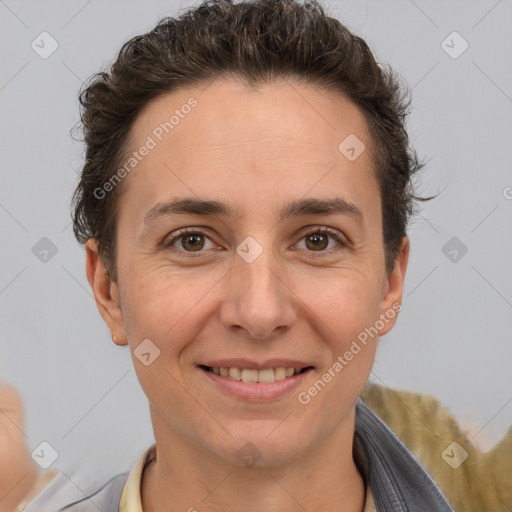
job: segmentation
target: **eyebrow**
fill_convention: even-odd
[[[158,203],[147,212],[144,217],[144,223],[147,224],[159,218],[175,214],[182,214],[206,216],[213,216],[234,217],[236,212],[227,204],[219,201],[211,200],[205,200],[194,198],[181,198],[165,203]],[[281,221],[287,218],[296,216],[317,215],[326,215],[340,214],[352,217],[359,222],[363,220],[363,213],[356,205],[341,198],[323,199],[317,199],[311,198],[291,201],[282,208],[279,215]]]

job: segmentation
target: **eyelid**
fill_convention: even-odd
[[[318,233],[327,234],[338,240],[340,242],[347,245],[349,242],[348,238],[341,232],[338,230],[327,226],[319,225],[312,225],[306,226],[301,231],[301,239],[306,236]]]
[[[299,240],[294,245],[303,240],[306,236],[310,236],[316,234],[326,234],[337,241],[340,247],[328,250],[316,251],[305,251],[313,257],[326,257],[339,250],[348,246],[350,241],[341,233],[334,229],[326,226],[316,225],[311,226],[305,226],[301,231]],[[188,235],[201,235],[209,239],[213,242],[208,234],[208,230],[204,228],[185,227],[180,229],[175,232],[168,235],[164,238],[161,244],[164,249],[186,255],[186,257],[195,257],[200,256],[206,252],[205,250],[193,251],[188,251],[177,249],[173,246],[179,239]]]

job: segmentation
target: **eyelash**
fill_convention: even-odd
[[[173,245],[176,241],[189,235],[202,235],[209,239],[211,238],[206,233],[198,229],[182,228],[169,240],[164,239],[163,244],[165,249],[175,253],[186,254],[186,257],[199,257],[203,255],[205,251],[204,250],[196,251],[188,251],[176,249]],[[322,258],[333,253],[331,252],[340,250],[347,245],[336,232],[328,227],[322,226],[302,235],[301,240],[309,236],[317,234],[327,234],[338,242],[341,247],[334,249],[318,251],[306,251],[310,253],[313,258]]]

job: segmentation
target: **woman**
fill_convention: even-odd
[[[412,175],[421,167],[409,146],[404,124],[406,102],[393,72],[379,68],[365,42],[326,14],[315,1],[303,5],[293,0],[262,0],[237,4],[226,0],[206,2],[176,19],[166,18],[150,32],[127,41],[110,70],[96,75],[81,95],[87,160],[74,199],[74,232],[85,246],[87,275],[100,313],[110,329],[114,343],[129,346],[140,384],[147,395],[156,443],[146,451],[131,472],[106,479],[71,480],[60,474],[26,510],[162,511],[372,511],[446,511],[453,510],[426,471],[360,397],[372,367],[378,338],[394,327],[400,308],[409,250],[406,228],[414,197],[410,185]]]

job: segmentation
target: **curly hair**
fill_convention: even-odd
[[[85,146],[85,162],[79,183],[73,194],[72,204],[73,230],[78,241],[83,244],[90,238],[97,239],[99,255],[112,278],[116,281],[116,222],[120,196],[123,190],[122,182],[102,198],[95,191],[111,179],[127,151],[130,131],[139,112],[151,100],[165,93],[210,81],[223,76],[235,77],[252,87],[290,78],[342,93],[358,107],[365,116],[372,138],[373,165],[380,188],[382,207],[384,249],[386,270],[391,271],[407,227],[409,218],[414,212],[414,200],[428,200],[414,196],[411,177],[423,166],[410,146],[405,124],[411,95],[396,73],[388,66],[378,65],[365,41],[353,33],[338,20],[328,16],[317,0],[308,0],[302,4],[297,0],[248,0],[236,3],[231,0],[206,0],[178,17],[165,17],[149,32],[134,37],[123,45],[116,59],[107,71],[94,74],[80,92],[81,117]]]

